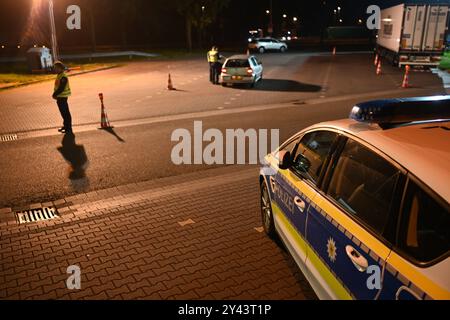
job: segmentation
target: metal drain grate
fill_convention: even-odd
[[[5,135],[1,135],[0,137],[0,140],[1,142],[16,141],[18,137],[17,134],[9,134]]]
[[[51,207],[44,207],[44,208],[28,210],[14,213],[16,214],[16,217],[19,224],[48,220],[58,218],[57,212],[55,208]]]

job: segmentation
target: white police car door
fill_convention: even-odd
[[[401,176],[399,169],[377,153],[352,139],[343,139],[340,148],[340,153],[333,158],[328,169],[331,171],[324,180],[323,188],[326,192],[317,195],[314,206],[308,211],[307,240],[311,247],[307,262],[308,267],[315,270],[324,289],[331,298],[344,299],[377,299],[381,293],[383,269],[387,258],[391,250],[384,237],[384,233],[393,222],[391,210],[394,210],[397,191],[397,184]]]
[[[383,289],[380,298],[393,300],[450,299],[450,283],[449,279],[450,261],[448,254],[450,247],[450,208],[448,204],[431,190],[411,175],[410,175],[407,182],[402,207],[401,219],[399,228],[397,248],[390,254],[388,259],[383,284]]]
[[[296,234],[287,240],[294,249],[297,246],[301,247],[294,250],[293,255],[297,255],[300,259],[305,260],[304,254],[308,252],[306,240],[306,224],[308,208],[312,204],[317,193],[317,188],[316,184],[319,179],[322,168],[333,144],[337,137],[337,133],[326,131],[314,131],[304,134],[298,144],[291,150],[292,154],[292,166],[287,170],[280,170],[276,178],[277,185],[280,187],[276,198],[290,224],[294,227]]]

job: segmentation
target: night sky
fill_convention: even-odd
[[[184,17],[177,12],[172,1],[164,0],[54,0],[56,23],[60,47],[90,47],[92,40],[90,17],[88,9],[90,8],[95,21],[95,37],[98,45],[140,45],[152,47],[166,47],[183,45],[185,37]],[[291,18],[295,16],[299,18],[301,36],[318,36],[321,24],[329,25],[333,23],[333,9],[340,5],[343,25],[356,25],[359,18],[365,20],[368,15],[364,12],[369,4],[378,4],[381,8],[401,3],[403,1],[387,0],[383,1],[371,0],[273,0],[273,14],[275,33],[280,33],[282,14],[286,13]],[[20,44],[24,46],[49,44],[49,33],[47,1],[41,0],[42,4],[33,10],[33,3],[40,0],[0,0],[0,45],[13,46]],[[270,0],[230,0],[228,7],[222,11],[216,22],[206,29],[206,42],[231,43],[241,41],[247,37],[249,29],[267,28],[268,17],[264,11],[269,8]],[[64,12],[69,4],[78,4],[82,11],[82,30],[68,31],[65,27],[65,21],[68,15]],[[420,0],[407,3],[448,3],[450,0],[438,0],[428,1]],[[195,42],[195,27],[192,34]],[[202,0],[197,3],[202,6]]]

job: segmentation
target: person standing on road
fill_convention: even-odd
[[[71,115],[69,109],[68,101],[68,97],[71,95],[71,91],[69,83],[68,77],[65,71],[66,69],[65,65],[59,61],[54,62],[54,69],[57,74],[55,82],[54,92],[52,96],[56,101],[61,115],[63,119],[63,126],[57,131],[64,133],[72,133],[72,120]]]
[[[219,53],[217,46],[213,46],[211,50],[207,52],[207,58],[209,63],[210,69],[210,82],[214,84],[219,84],[219,78],[221,67],[222,66],[219,60],[223,57]]]
[[[209,64],[210,78],[210,82],[213,83],[215,78],[214,79],[215,72],[214,68],[215,66],[215,62],[218,61],[218,53],[215,46],[213,46],[211,50],[207,52],[207,59]]]

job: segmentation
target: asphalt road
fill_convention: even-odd
[[[411,89],[401,90],[402,72],[390,66],[383,66],[383,75],[376,77],[371,54],[314,54],[289,53],[285,54],[268,54],[260,56],[265,68],[263,81],[254,89],[242,87],[231,88],[211,85],[208,81],[207,64],[201,59],[168,62],[166,61],[133,63],[125,67],[70,78],[73,95],[70,102],[75,125],[76,145],[62,141],[63,137],[55,132],[61,121],[55,105],[50,96],[52,83],[48,82],[0,92],[0,134],[18,133],[18,141],[0,142],[0,207],[10,207],[62,198],[68,195],[164,177],[180,175],[216,167],[204,165],[174,165],[170,157],[173,146],[171,135],[174,130],[184,128],[193,131],[193,120],[203,120],[203,129],[216,128],[220,130],[240,128],[279,129],[281,141],[304,127],[317,122],[347,117],[349,110],[355,102],[377,98],[437,94],[444,93],[441,80],[431,72],[413,72],[410,76]],[[100,115],[99,101],[96,95],[103,91],[109,119],[115,127],[111,132],[96,129]],[[84,163],[86,159],[80,159],[79,152],[73,153],[74,148],[86,154],[87,163],[83,166],[85,177],[78,179],[70,179],[70,163]],[[166,91],[168,71],[172,76],[177,91]]]

